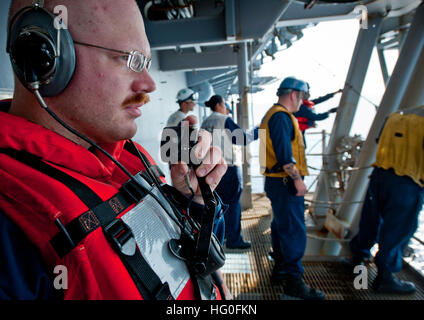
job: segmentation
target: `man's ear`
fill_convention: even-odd
[[[298,98],[297,91],[295,91],[293,90],[290,94],[290,99],[291,97],[292,101],[297,102],[298,100]]]

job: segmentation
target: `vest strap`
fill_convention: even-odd
[[[164,173],[158,165],[152,165],[147,156],[141,152],[137,149],[136,148],[133,142],[132,141],[130,142],[126,142],[124,146],[124,149],[129,152],[133,155],[137,157],[141,157],[148,166],[145,171],[141,174],[150,184],[154,184],[154,181],[152,181],[148,173],[153,174],[153,175],[160,183],[160,178],[165,177]]]
[[[140,252],[136,247],[135,238],[130,228],[120,219],[112,219],[114,220],[103,229],[108,240],[120,257],[141,294],[144,300],[174,300],[170,292],[169,286],[167,282],[163,283],[144,258]]]
[[[105,226],[117,216],[129,207],[135,201],[130,201],[129,195],[125,197],[123,192],[120,192],[105,202],[93,191],[87,186],[78,180],[62,171],[44,162],[41,158],[22,150],[8,149],[0,149],[0,153],[4,153],[18,161],[23,163],[37,170],[62,183],[67,187],[90,209],[71,221],[66,226],[62,227],[60,232],[53,237],[50,241],[51,244],[61,258],[67,254],[80,242],[89,234],[101,226]]]
[[[150,299],[159,300],[173,300],[168,283],[162,284],[161,280],[136,248],[135,239],[131,229],[120,219],[115,218],[135,202],[131,200],[144,197],[141,188],[137,188],[137,195],[129,187],[129,183],[124,184],[116,195],[104,202],[86,185],[62,171],[44,162],[41,158],[22,150],[6,149],[0,149],[0,153],[4,153],[18,161],[23,163],[61,182],[77,195],[80,199],[90,209],[64,226],[58,220],[61,231],[49,241],[61,258],[69,252],[90,233],[101,226],[109,241],[115,249],[129,273],[142,296],[146,300]],[[133,250],[128,242],[133,242]]]
[[[122,193],[118,193],[113,197],[97,206],[85,212],[67,224],[65,228],[66,232],[62,231],[55,235],[50,241],[51,245],[53,246],[60,257],[63,257],[67,254],[80,242],[92,232],[101,226],[105,226],[113,220],[118,215],[127,209],[132,203],[128,202],[127,198]]]
[[[39,157],[26,151],[7,148],[1,148],[0,152],[9,156],[20,162],[25,164],[37,170],[62,183],[66,186],[80,198],[89,208],[94,207],[102,203],[103,201],[100,197],[87,186],[71,176],[60,170],[50,165],[45,162]]]

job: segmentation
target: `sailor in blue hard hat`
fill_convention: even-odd
[[[271,231],[272,255],[274,262],[271,281],[276,284],[282,284],[285,294],[307,300],[320,300],[325,299],[324,293],[305,284],[302,279],[304,271],[302,260],[306,247],[306,228],[304,218],[305,207],[304,202],[304,196],[306,192],[306,187],[303,181],[303,177],[308,175],[303,138],[296,119],[293,115],[299,108],[309,89],[306,82],[289,76],[282,81],[277,91],[278,101],[268,110],[261,123],[260,146],[260,162],[262,174],[265,175],[265,187],[266,195],[270,199],[273,212],[273,219],[271,223]]]
[[[302,92],[306,95],[309,91],[309,86],[307,82],[297,79],[293,77],[286,77],[281,83],[277,91],[277,96],[282,96],[284,92],[288,90],[292,90],[300,92]]]

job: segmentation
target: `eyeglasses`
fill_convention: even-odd
[[[145,55],[138,51],[134,50],[130,52],[107,48],[100,46],[81,42],[77,41],[74,41],[75,44],[91,47],[97,48],[113,52],[122,54],[126,56],[127,56],[127,67],[131,70],[138,73],[143,71],[144,67],[148,71],[149,71],[151,64],[151,58],[147,58]]]

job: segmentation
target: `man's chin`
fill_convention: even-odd
[[[112,139],[111,140],[116,143],[125,140],[132,139],[135,135],[137,131],[137,127],[134,123],[134,127],[128,129],[124,131],[117,133],[114,134]]]

